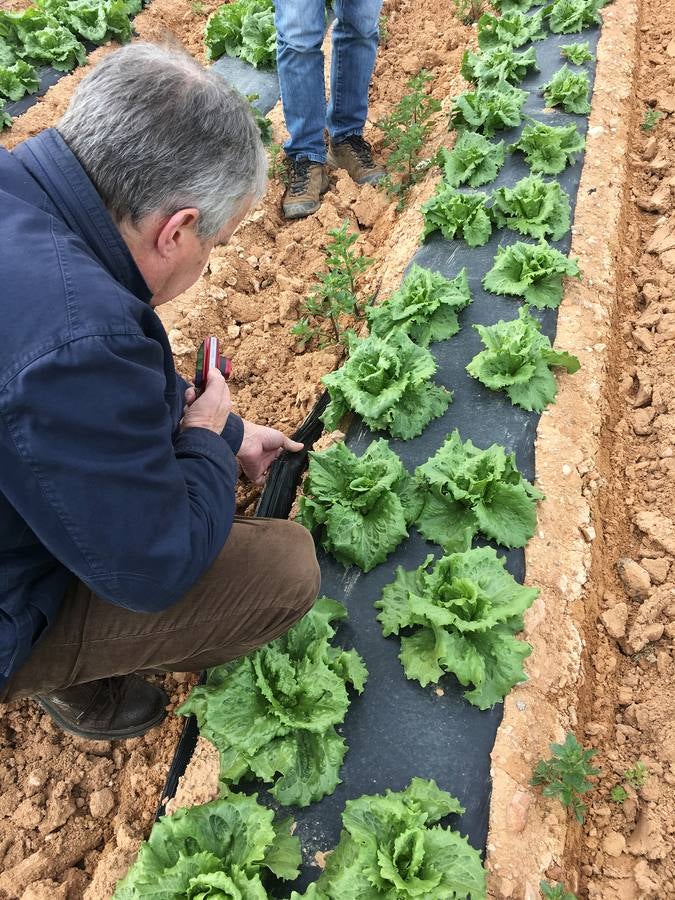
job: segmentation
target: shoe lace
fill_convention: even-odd
[[[348,143],[363,166],[367,168],[374,168],[375,164],[373,159],[371,146],[361,135],[351,135],[345,139],[345,143]]]
[[[307,189],[309,182],[309,172],[312,164],[310,160],[306,158],[300,159],[291,159],[289,169],[289,190],[291,194],[296,195],[303,194]]]
[[[99,710],[109,710],[111,720],[122,699],[123,693],[123,678],[118,676],[100,679],[98,683],[97,689],[93,694],[89,702],[81,711],[77,717],[78,722],[84,719],[91,713],[94,713]]]

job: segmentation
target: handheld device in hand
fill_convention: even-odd
[[[202,392],[206,384],[208,372],[213,368],[218,368],[226,380],[230,377],[232,368],[230,359],[220,354],[219,340],[215,337],[211,336],[204,339],[197,357],[194,385],[198,396]]]

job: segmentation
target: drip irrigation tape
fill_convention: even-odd
[[[350,618],[339,629],[338,642],[348,648],[354,646],[364,658],[370,674],[363,696],[355,697],[341,731],[349,747],[341,773],[343,780],[334,793],[304,810],[291,809],[303,850],[302,874],[293,887],[302,890],[320,874],[314,856],[337,845],[345,801],[363,794],[403,789],[414,775],[432,779],[458,797],[467,811],[448,820],[482,852],[486,844],[491,789],[490,754],[502,715],[501,703],[483,713],[463,699],[463,689],[451,675],[424,689],[416,682],[406,680],[399,658],[400,642],[396,637],[384,638],[373,605],[399,565],[409,570],[419,566],[430,551],[440,555],[440,548],[426,542],[413,527],[410,536],[387,561],[366,575],[355,567],[346,568],[318,549],[322,578],[321,592],[347,605]],[[471,249],[462,241],[445,241],[438,233],[426,242],[411,261],[451,278],[466,266],[474,302],[460,316],[462,331],[450,340],[430,346],[438,364],[437,382],[454,391],[454,401],[444,416],[432,422],[421,436],[410,441],[388,440],[409,471],[426,461],[454,428],[481,448],[497,442],[515,453],[520,470],[529,481],[535,477],[534,443],[539,416],[512,406],[504,393],[489,391],[467,374],[464,368],[483,345],[471,325],[516,318],[521,301],[485,293],[480,280],[492,265],[498,247],[524,239],[508,230],[496,230],[486,247]],[[528,77],[521,86],[530,91],[524,114],[554,126],[575,122],[583,134],[587,129],[587,118],[545,109],[539,90],[564,63],[559,49],[562,44],[587,41],[595,52],[600,29],[594,28],[577,35],[551,35],[535,45],[541,71]],[[289,457],[278,462],[258,507],[258,514],[287,516],[302,467]],[[500,186],[511,186],[529,173],[520,154],[510,154],[496,181],[479,189],[488,192]],[[347,433],[346,444],[358,455],[377,437],[356,419]],[[575,206],[583,159],[579,159],[557,178]],[[523,550],[504,553],[508,570],[521,583],[526,575]],[[556,310],[533,311],[551,340],[556,335]],[[318,407],[308,419],[307,447],[317,434]],[[521,128],[499,133],[495,138],[514,143]],[[552,245],[568,254],[571,234]],[[594,68],[588,63],[574,70],[587,72],[592,84]],[[261,799],[276,805],[263,790]]]

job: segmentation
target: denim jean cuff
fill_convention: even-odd
[[[361,137],[363,133],[363,129],[353,129],[343,133],[331,134],[329,128],[329,136],[332,143],[339,143],[343,142],[348,138],[352,136],[357,136]]]
[[[295,153],[289,156],[294,160],[307,159],[312,162],[325,165],[327,160],[327,155],[325,154],[321,155],[312,153],[301,152],[299,153]]]

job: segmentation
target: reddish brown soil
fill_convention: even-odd
[[[589,692],[591,706],[584,730],[587,744],[601,748],[597,759],[602,770],[583,832],[581,858],[581,896],[614,900],[675,897],[675,227],[675,6],[647,0],[642,5],[640,67],[635,98],[630,165],[630,193],[625,212],[625,250],[621,265],[622,281],[607,393],[610,410],[604,436],[605,455],[601,474],[607,483],[600,495],[604,550],[594,582],[600,601],[601,612],[593,658],[594,682]],[[630,797],[622,803],[612,802],[610,792],[638,760],[646,764],[650,776],[642,789],[627,788]],[[650,134],[640,128],[647,107],[659,108],[664,114]]]

